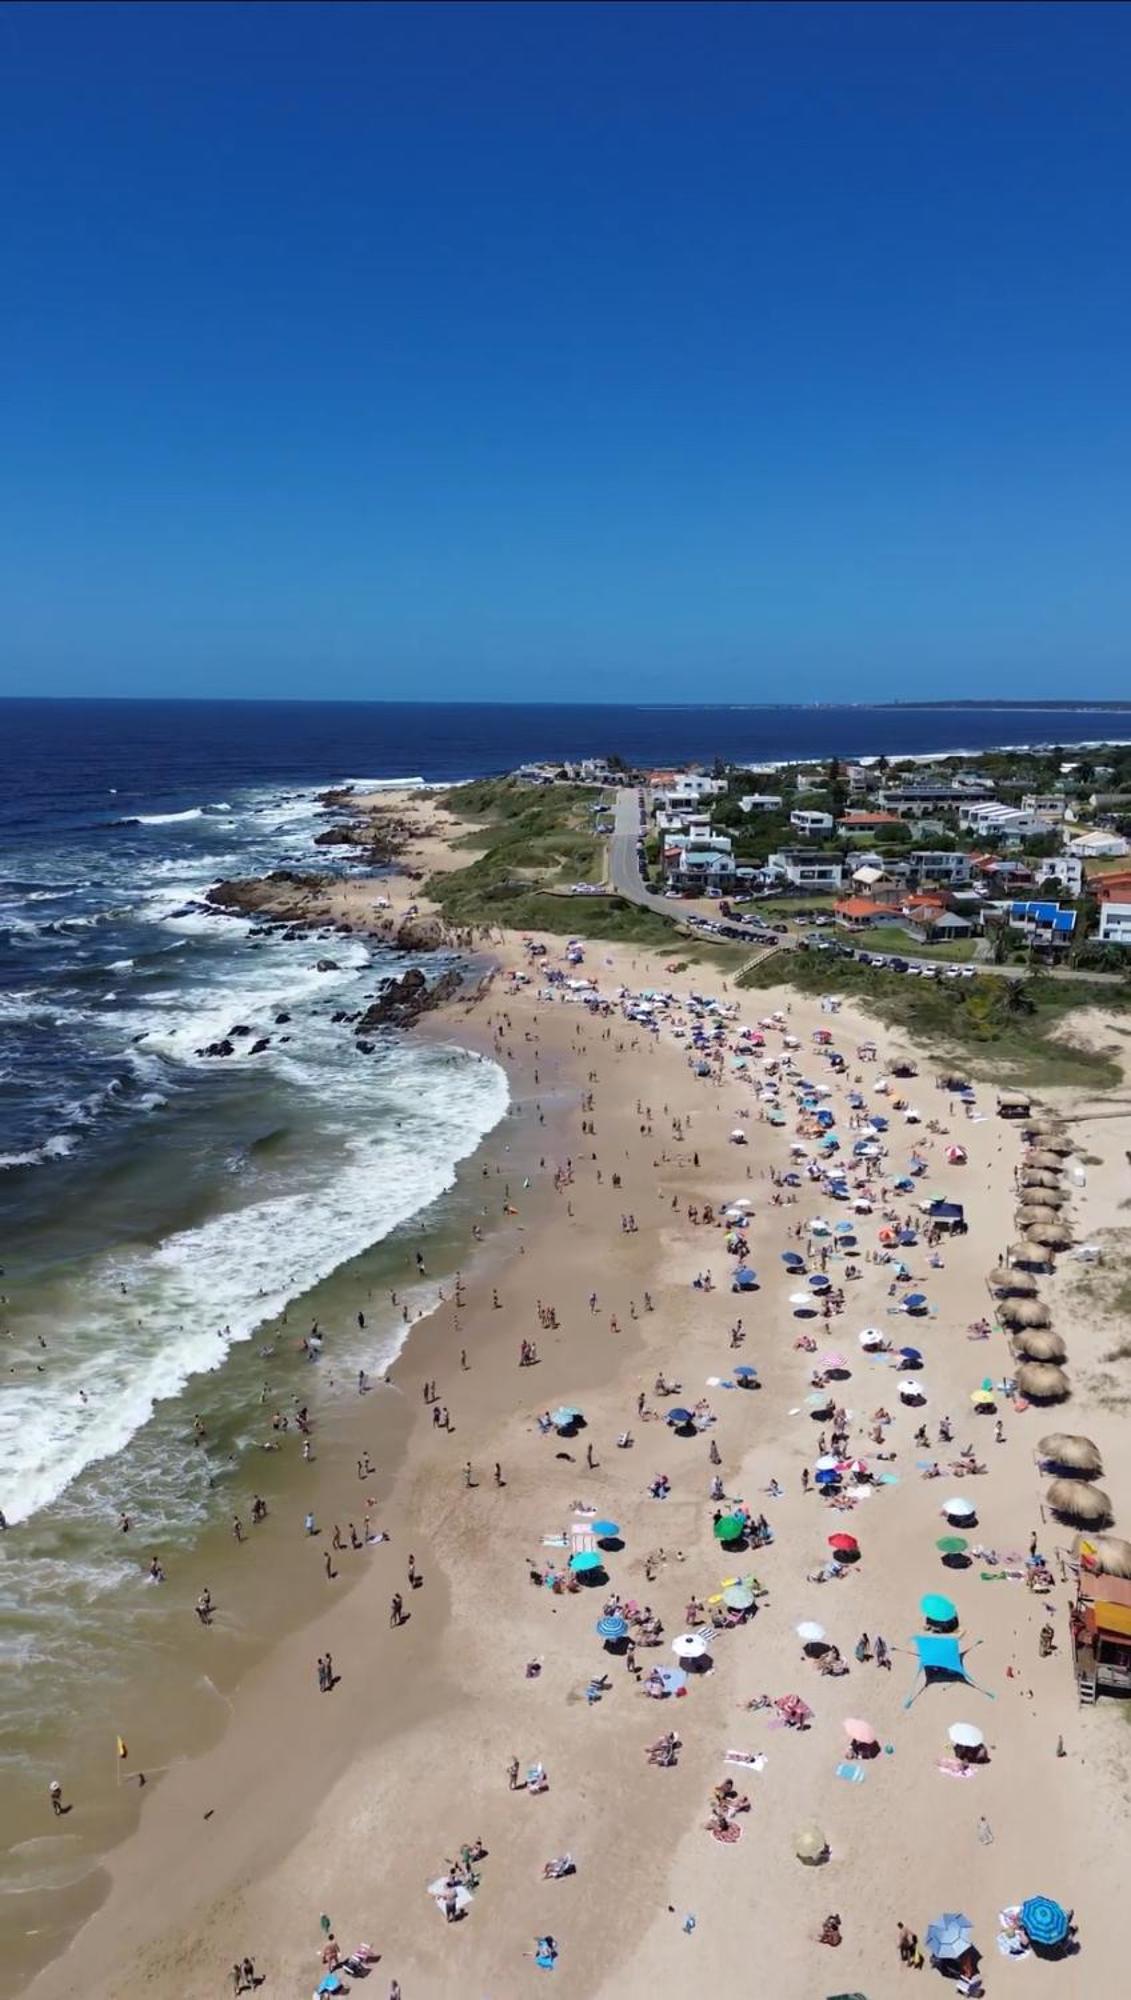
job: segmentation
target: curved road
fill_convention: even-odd
[[[637,842],[640,835],[639,794],[635,788],[620,788],[617,793],[614,816],[614,828],[609,841],[609,887],[627,900],[684,924],[688,918],[687,906],[678,899],[664,897],[649,890],[644,883],[637,855]]]

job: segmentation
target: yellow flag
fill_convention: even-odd
[[[116,1740],[117,1746],[117,1754],[120,1759],[125,1759],[128,1755],[128,1748],[123,1738],[119,1735]]]

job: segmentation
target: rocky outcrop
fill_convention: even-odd
[[[419,967],[412,967],[400,977],[384,981],[376,998],[362,1014],[355,1028],[359,1049],[375,1030],[388,1027],[407,1028],[425,1013],[441,1006],[454,997],[463,983],[463,974],[456,968],[451,968],[430,984]]]
[[[447,940],[445,926],[437,916],[406,916],[396,928],[391,941],[398,950],[411,953],[430,952],[443,947]]]

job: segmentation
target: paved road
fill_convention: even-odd
[[[614,818],[614,829],[609,841],[609,885],[617,893],[629,901],[686,924],[688,916],[687,906],[679,900],[653,893],[644,884],[637,855],[637,841],[640,833],[638,795],[636,788],[621,788],[617,793]]]

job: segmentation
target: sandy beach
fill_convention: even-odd
[[[237,1678],[222,1734],[147,1788],[138,1826],[106,1856],[103,1898],[65,1951],[23,1988],[41,2000],[159,1985],[191,1999],[231,1989],[232,1963],[250,1955],[266,1993],[310,1994],[324,1976],[325,1917],[342,1952],[372,1947],[368,1975],[339,1974],[372,1995],[510,1997],[538,1987],[537,1941],[551,1936],[557,1987],[596,2000],[756,1982],[786,2000],[857,1990],[877,2000],[904,1990],[896,1925],[919,1933],[944,1910],[969,1914],[986,1991],[1079,1992],[1117,1976],[1118,1886],[1131,1765],[1119,1704],[1078,1709],[1068,1636],[1070,1530],[1044,1515],[1035,1441],[1051,1428],[1085,1432],[1099,1444],[1118,1529],[1131,1520],[1131,1484],[1118,1446],[1125,1407],[1104,1359],[1115,1338],[1101,1297],[1080,1311],[1080,1267],[1065,1257],[1039,1287],[1068,1343],[1073,1396],[1060,1413],[1010,1403],[976,1415],[971,1394],[1013,1369],[1003,1332],[971,1340],[969,1328],[994,1310],[985,1277],[1015,1238],[1014,1179],[1023,1143],[984,1083],[971,1110],[935,1085],[936,1064],[859,1016],[780,992],[732,993],[719,973],[601,944],[570,968],[554,938],[537,959],[510,937],[493,941],[499,969],[474,1009],[457,1002],[426,1029],[494,1054],[507,1067],[515,1105],[475,1162],[490,1220],[378,1391],[345,1404],[317,1440],[316,1537],[277,1536],[258,1588],[293,1594],[308,1616]],[[1115,1104],[1059,1104],[1082,1165],[1069,1210],[1078,1243],[1119,1232],[1125,1132]],[[874,1206],[860,1214],[819,1185],[814,1118],[798,1108],[798,1079],[820,1083],[845,1156],[870,1114],[890,1121],[864,1171]],[[1075,1911],[1081,1956],[1013,1971],[998,1953],[1001,1913],[1039,1893]],[[953,1597],[969,1684],[916,1688],[921,1597]],[[568,1574],[572,1524],[606,1518],[619,1526],[593,1583],[548,1589],[547,1566]],[[661,1622],[657,1644],[637,1643],[638,1679],[593,1629],[614,1598]],[[372,1521],[388,1539],[338,1554],[329,1524],[363,1512],[355,1461],[367,1450],[375,1466]],[[689,1628],[709,1633],[680,1694],[652,1699],[643,1679]],[[818,1269],[822,1251],[844,1310],[799,1316],[784,1255]],[[948,1493],[975,1501],[971,1566],[947,1569],[936,1547]],[[836,1421],[818,1416],[826,1395],[845,1411],[843,1459],[869,1468],[822,1495],[813,1471]],[[902,1286],[876,1257],[886,1211],[919,1224]],[[478,1885],[458,1922],[428,1892],[467,1846]],[[917,1203],[930,1194],[964,1203],[968,1233],[927,1246]],[[428,872],[449,853],[439,807],[413,801],[421,833],[407,865]],[[761,1546],[721,1548],[714,1516],[738,1505],[769,1525]],[[725,1586],[756,1577],[755,1605],[722,1630],[708,1630]],[[898,1091],[922,1116],[912,1125],[875,1086],[901,1052],[919,1069]],[[805,1620],[822,1625],[848,1671],[826,1676],[797,1635]],[[989,1762],[956,1766],[947,1731],[960,1721],[984,1731]],[[626,1016],[623,993],[671,992],[657,1029]],[[376,907],[373,882],[349,880],[334,911],[354,923]],[[1025,1560],[1034,1536],[1055,1577],[1047,1597],[1025,1588]],[[922,1351],[919,1405],[901,1403],[902,1345]],[[750,1806],[710,1827],[714,1789],[730,1777]],[[728,1251],[722,1210],[751,1203],[741,1260]],[[379,885],[394,914],[411,907],[419,882],[406,874]],[[827,1859],[805,1866],[795,1836],[812,1823],[827,1841]],[[852,1758],[846,1717],[869,1724],[877,1754]],[[761,1697],[798,1696],[811,1714],[800,1730]],[[860,1634],[887,1642],[890,1669],[855,1657]],[[562,1404],[585,1413],[572,1434],[538,1422]],[[647,1748],[671,1730],[680,1740],[673,1764],[650,1763]],[[956,1479],[947,1468],[967,1443],[986,1473]],[[810,1378],[827,1350],[845,1360],[824,1392]],[[855,1221],[851,1254],[812,1222]],[[757,1087],[776,1058],[781,1122]],[[837,1565],[828,1536],[854,1536],[859,1559]],[[926,1163],[910,1191],[892,1192],[914,1152]],[[59,1775],[77,1819],[99,1806]],[[689,1034],[702,1019],[723,1030],[701,1054]],[[731,1291],[738,1261],[757,1272],[757,1290]],[[894,1310],[910,1288],[927,1296],[921,1317]],[[875,1327],[894,1351],[868,1353],[858,1336]],[[665,1418],[677,1403],[701,1420],[674,1431]],[[691,993],[710,993],[728,1012],[697,1012]],[[544,1880],[545,1863],[569,1855],[574,1872]],[[331,1653],[334,1686],[320,1691],[316,1662]],[[827,1034],[845,1066],[834,1071],[815,1036]],[[765,1037],[736,1055],[741,1026]],[[818,1941],[835,1912],[842,1942]]]

